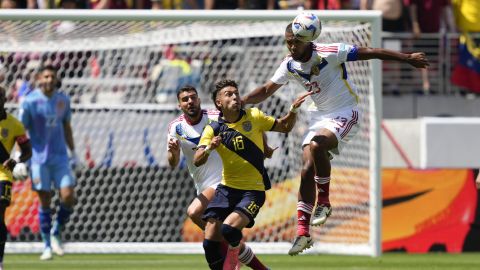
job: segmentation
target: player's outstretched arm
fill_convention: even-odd
[[[428,60],[423,52],[408,53],[404,53],[386,49],[380,48],[373,48],[360,47],[358,50],[358,60],[367,60],[374,59],[387,60],[391,60],[403,62],[407,63],[417,68],[425,68],[429,66]]]
[[[309,96],[314,93],[312,92],[308,92],[298,97],[292,104],[289,111],[285,116],[278,119],[277,120],[275,125],[272,131],[287,133],[291,131],[296,122],[297,112],[298,109],[308,96]]]
[[[246,95],[242,98],[242,104],[255,104],[259,103],[263,101],[269,97],[282,86],[281,84],[277,84],[271,81],[268,81],[268,82],[261,86],[256,88],[251,92]]]

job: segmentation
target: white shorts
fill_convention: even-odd
[[[311,139],[315,136],[318,131],[322,129],[326,129],[332,132],[336,135],[338,142],[338,147],[329,151],[333,154],[339,155],[345,143],[349,141],[356,135],[360,128],[360,120],[361,114],[357,107],[353,107],[348,109],[327,114],[317,111],[309,111],[310,116],[309,123],[309,127],[304,137],[302,146],[310,144]]]

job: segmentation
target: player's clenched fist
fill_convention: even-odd
[[[179,143],[178,139],[174,138],[170,138],[168,142],[168,149],[175,150],[179,149]]]
[[[211,141],[210,146],[209,148],[213,150],[214,149],[218,147],[221,143],[222,141],[222,137],[220,136],[217,136],[213,137]]]

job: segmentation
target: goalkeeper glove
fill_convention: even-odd
[[[22,181],[27,179],[29,175],[28,170],[28,168],[26,164],[21,162],[16,164],[12,172],[13,178],[16,180],[22,180]]]

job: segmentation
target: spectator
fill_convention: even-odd
[[[17,7],[17,2],[13,0],[2,0],[1,3],[1,9],[16,9]]]
[[[364,10],[380,10],[382,13],[382,19],[383,31],[392,32],[402,32],[407,29],[406,24],[404,8],[402,0],[361,0],[360,4],[360,8]]]
[[[61,0],[59,4],[59,7],[63,9],[83,9],[87,8],[88,4],[87,1],[83,0]]]
[[[452,83],[470,90],[480,95],[480,55],[478,52],[480,49],[480,1],[476,0],[453,0],[452,2],[457,25],[462,34],[460,38],[458,57],[458,62],[454,69],[452,76]]]
[[[380,10],[382,13],[382,21],[383,31],[392,32],[402,32],[406,31],[408,22],[405,18],[406,12],[404,12],[404,8],[402,0],[360,0],[360,8],[363,10]],[[401,67],[399,62],[384,62],[382,65],[384,70],[389,70],[391,77],[386,88],[383,90],[386,92],[390,92],[395,94],[399,93],[398,91],[401,79]],[[389,46],[386,46],[387,49],[397,50],[401,49],[401,40],[389,40]],[[388,43],[384,42],[384,46]]]
[[[276,5],[277,1],[273,0],[247,0],[245,5],[247,9],[258,10],[269,10],[278,9],[278,6]]]
[[[205,0],[205,9],[222,9],[220,10],[235,9],[244,8],[244,1],[242,0]]]
[[[306,0],[304,5],[305,9],[310,9],[329,10],[350,9],[351,9],[351,1],[349,0]]]
[[[130,1],[120,0],[90,0],[90,5],[92,9],[125,9],[132,8],[132,6],[129,6],[128,3]]]
[[[204,1],[202,0],[150,0],[152,9],[204,9]]]
[[[414,38],[418,39],[422,33],[439,33],[443,22],[451,32],[455,31],[452,9],[448,0],[410,0],[409,10]],[[428,73],[428,69],[421,69],[423,93],[430,93],[430,83]],[[428,13],[428,17],[424,15]],[[418,48],[418,45],[414,46]]]
[[[278,3],[280,9],[303,9],[304,0],[279,0]]]
[[[452,0],[452,1],[456,23],[460,31],[465,32],[480,32],[480,1],[476,0]]]

